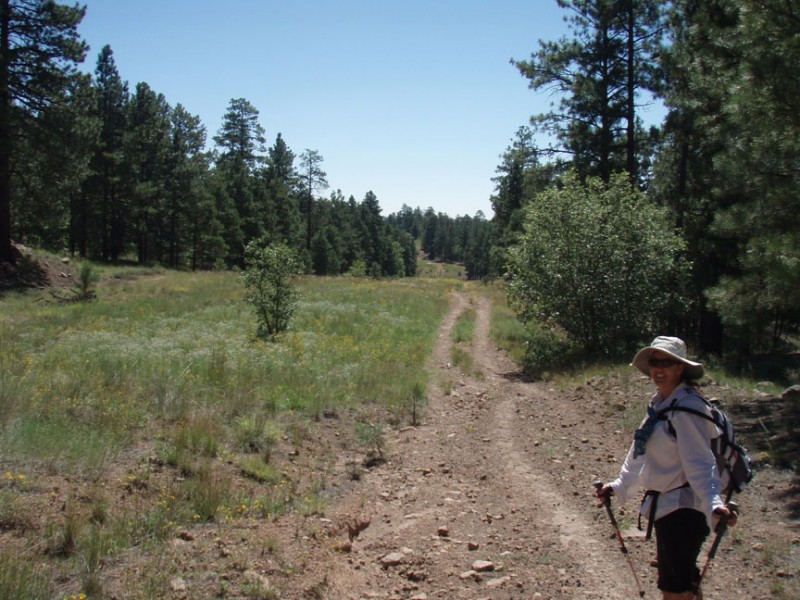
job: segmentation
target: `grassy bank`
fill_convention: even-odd
[[[313,439],[317,420],[347,413],[353,422],[410,423],[419,391],[427,384],[426,364],[454,282],[422,280],[303,279],[299,284],[302,297],[293,328],[274,343],[257,340],[255,318],[242,300],[243,289],[235,273],[162,273],[136,278],[117,272],[106,275],[98,288],[99,301],[81,304],[58,304],[37,299],[36,294],[6,295],[0,305],[0,528],[13,534],[13,545],[0,551],[0,596],[20,598],[67,597],[82,593],[100,597],[99,564],[129,548],[158,544],[192,523],[247,518],[270,519],[288,510],[319,512],[324,501],[325,477],[306,478],[276,464],[275,447]]]

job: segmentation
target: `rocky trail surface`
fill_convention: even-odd
[[[433,359],[438,382],[453,377],[457,385],[447,394],[434,383],[428,391],[429,402],[422,425],[393,434],[389,462],[365,476],[358,487],[332,510],[332,522],[359,524],[363,528],[332,552],[324,586],[326,598],[357,600],[371,598],[402,599],[639,598],[637,582],[614,537],[609,520],[592,495],[592,481],[614,477],[629,443],[608,405],[644,401],[647,382],[642,382],[642,392],[611,388],[594,393],[590,385],[583,391],[560,392],[544,383],[521,379],[518,367],[492,345],[489,336],[491,304],[486,297],[457,294],[441,328]],[[767,572],[758,573],[761,565],[734,564],[729,544],[723,546],[707,577],[706,598],[770,598]],[[654,542],[646,542],[633,524],[635,507],[615,507],[639,582],[648,597],[661,597],[655,586]],[[473,375],[453,374],[450,362],[451,331],[459,315],[471,307],[477,314],[472,350],[476,368]],[[770,525],[797,544],[797,532],[778,520]]]
[[[370,474],[357,511],[371,523],[353,543],[353,551],[334,569],[328,595],[332,598],[629,598],[638,595],[631,575],[631,586],[622,573],[622,556],[604,539],[605,523],[599,523],[591,494],[591,476],[578,488],[571,484],[567,475],[591,448],[588,432],[580,430],[586,415],[566,415],[551,405],[546,388],[520,379],[517,367],[489,342],[490,303],[486,298],[478,298],[474,307],[477,314],[473,348],[477,377],[455,374],[457,385],[448,395],[437,389],[429,390],[429,403],[422,426],[398,433],[390,466]],[[459,314],[471,305],[465,296],[457,295],[439,334],[434,359],[437,370],[450,371],[451,330]],[[581,444],[565,457],[540,440],[557,436]]]

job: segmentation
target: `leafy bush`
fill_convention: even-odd
[[[245,300],[254,307],[258,321],[258,338],[273,338],[288,328],[295,311],[298,294],[291,280],[301,272],[300,261],[295,251],[283,244],[266,246],[261,242],[250,242],[245,251],[245,259],[246,269],[243,274],[244,283],[249,292]]]
[[[535,322],[526,326],[526,349],[523,364],[525,373],[536,378],[542,377],[546,371],[562,368],[574,353],[575,348],[563,335],[559,335],[553,328]]]
[[[595,177],[581,182],[573,172],[565,177],[562,187],[549,189],[540,194],[526,208],[523,235],[509,253],[510,301],[524,322],[552,322],[564,329],[567,335],[588,351],[611,352],[622,351],[662,330],[671,318],[683,310],[681,289],[689,266],[680,255],[685,243],[674,231],[665,211],[648,201],[643,194],[633,189],[624,173],[614,176],[608,184]]]

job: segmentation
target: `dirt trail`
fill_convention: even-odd
[[[486,297],[455,294],[448,314],[441,327],[433,357],[434,369],[424,421],[419,427],[400,430],[390,439],[390,463],[369,473],[354,492],[337,505],[331,517],[335,522],[369,519],[370,525],[355,538],[348,552],[332,552],[332,566],[325,584],[327,598],[359,600],[369,598],[415,599],[438,598],[479,599],[528,598],[637,598],[634,581],[621,554],[607,537],[610,531],[591,498],[591,473],[584,472],[584,465],[569,462],[576,455],[570,445],[575,435],[587,448],[592,444],[573,427],[586,417],[580,406],[554,405],[545,384],[526,382],[519,377],[518,367],[494,347],[489,338],[491,303]],[[475,369],[471,375],[460,374],[450,365],[451,331],[459,315],[470,307],[476,310],[476,328],[472,347]]]

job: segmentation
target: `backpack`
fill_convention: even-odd
[[[721,488],[720,495],[725,496],[726,503],[731,500],[732,495],[743,491],[753,477],[751,459],[745,448],[736,442],[733,425],[723,410],[697,394],[689,394],[702,400],[710,410],[710,415],[698,409],[678,405],[678,398],[674,399],[669,407],[659,412],[659,419],[667,419],[669,431],[675,437],[676,433],[665,413],[677,411],[691,413],[712,422],[723,433],[717,437],[711,440],[711,448],[716,460],[721,482]]]

